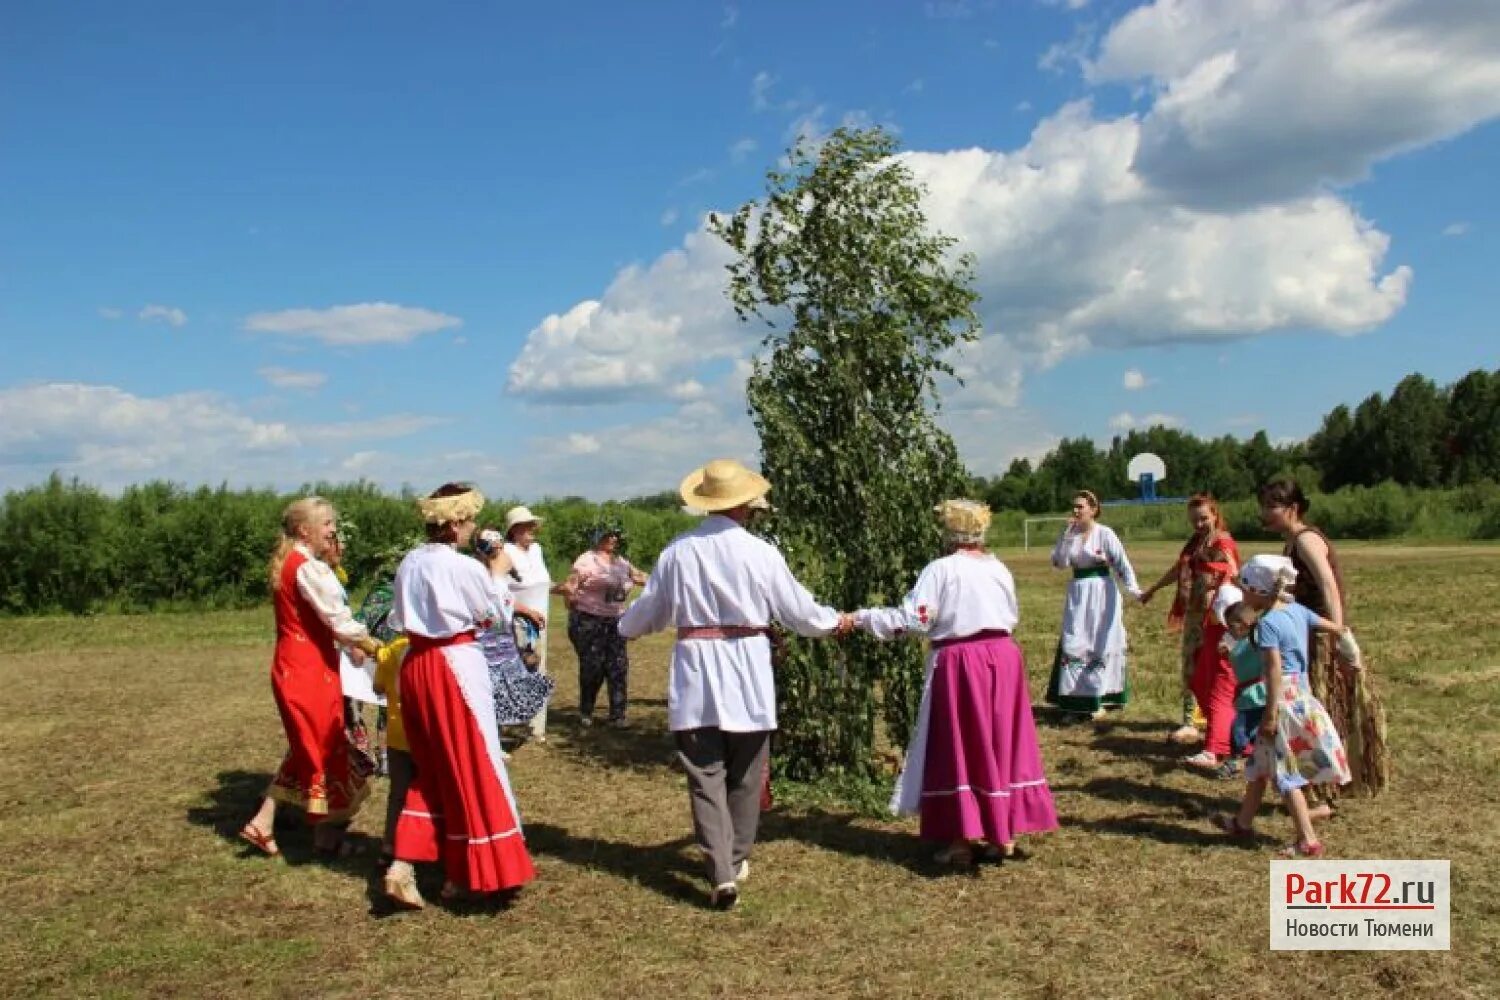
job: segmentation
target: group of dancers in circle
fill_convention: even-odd
[[[894,813],[919,816],[919,837],[938,843],[940,864],[1020,861],[1019,836],[1056,829],[1057,815],[1042,761],[1021,650],[1013,638],[1020,609],[1012,572],[984,546],[991,513],[984,504],[954,498],[936,508],[947,552],[925,567],[900,606],[843,612],[820,604],[796,579],[779,550],[748,528],[772,484],[737,461],[720,458],[692,472],[681,483],[682,500],[705,517],[663,549],[648,577],[615,553],[619,529],[601,529],[566,581],[552,587],[534,537],[540,520],[521,507],[507,516],[506,534],[476,525],[485,500],[471,485],[450,482],[418,501],[428,540],[404,556],[391,582],[354,615],[336,570],[339,548],[335,510],[311,496],[288,506],[268,571],[277,621],[271,684],[289,749],[260,807],[238,835],[262,853],[280,854],[274,835],[277,803],[297,805],[314,826],[314,848],[334,856],[348,852],[347,825],[369,793],[370,762],[348,740],[340,675],[340,650],[357,666],[373,659],[375,688],[386,697],[389,789],[384,841],[382,891],[399,908],[422,909],[415,864],[440,862],[444,902],[514,892],[535,876],[500,738],[501,724],[525,724],[542,740],[552,681],[543,668],[548,594],[568,597],[570,637],[580,657],[581,721],[588,724],[600,688],[608,686],[610,723],[626,726],[626,642],[655,631],[675,630],[667,694],[668,718],[715,909],[734,908],[749,877],[777,711],[772,652],[777,628],[813,639],[863,631],[878,640],[926,639],[929,649],[919,712],[891,802]],[[1171,621],[1183,629],[1184,724],[1172,737],[1184,743],[1205,729],[1204,750],[1189,763],[1228,776],[1245,761],[1246,792],[1238,813],[1217,821],[1230,837],[1249,837],[1265,791],[1273,782],[1295,824],[1287,856],[1316,857],[1324,850],[1312,823],[1333,810],[1331,793],[1310,806],[1304,788],[1331,790],[1355,781],[1373,792],[1385,784],[1384,720],[1343,617],[1342,589],[1332,545],[1302,522],[1308,503],[1294,483],[1279,481],[1261,490],[1263,519],[1287,537],[1286,553],[1243,562],[1211,496],[1195,496],[1188,509],[1194,532],[1176,565],[1142,591],[1119,538],[1101,522],[1094,494],[1080,491],[1051,561],[1072,574],[1046,698],[1068,714],[1098,718],[1125,705],[1129,692],[1121,592],[1143,603],[1175,581]]]

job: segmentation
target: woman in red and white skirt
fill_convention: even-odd
[[[1021,651],[1010,635],[1019,618],[1012,573],[983,546],[990,515],[989,507],[967,500],[949,500],[938,509],[951,554],[928,564],[899,608],[865,609],[854,614],[855,625],[882,640],[913,634],[932,641],[918,718],[891,804],[893,813],[920,815],[920,837],[946,844],[936,857],[940,863],[966,865],[980,857],[996,861],[1023,857],[1015,843],[1019,835],[1049,831],[1058,825],[1036,735]]]
[[[290,504],[283,514],[282,531],[269,563],[269,581],[273,593],[277,634],[271,677],[273,692],[288,740],[289,750],[255,816],[240,830],[240,837],[268,855],[280,855],[273,833],[278,801],[302,808],[309,823],[315,824],[314,843],[319,852],[337,855],[346,851],[345,827],[369,792],[363,777],[353,770],[345,731],[338,646],[350,647],[359,658],[379,649],[363,624],[355,620],[334,571],[324,559],[337,547],[335,511],[325,499],[309,496]]]
[[[488,665],[474,634],[498,618],[501,598],[494,581],[478,561],[456,551],[471,538],[484,498],[476,489],[460,484],[447,484],[419,502],[429,541],[405,556],[395,576],[393,619],[411,643],[399,677],[402,719],[415,773],[395,834],[395,860],[385,877],[384,890],[399,906],[422,907],[411,863],[441,860],[445,872],[444,899],[514,890],[534,877],[502,755]]]

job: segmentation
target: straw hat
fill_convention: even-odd
[[[544,520],[535,515],[525,506],[517,506],[512,508],[505,514],[505,534],[508,538],[512,529],[521,524],[533,523],[540,525]]]
[[[734,459],[717,459],[689,474],[681,483],[680,495],[687,506],[709,513],[727,510],[747,504],[765,495],[770,490],[770,482]]]

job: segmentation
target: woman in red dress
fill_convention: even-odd
[[[362,777],[353,770],[344,726],[338,647],[346,645],[359,660],[379,648],[364,626],[354,619],[333,569],[323,559],[337,544],[335,513],[331,505],[320,497],[308,497],[290,504],[283,515],[282,532],[269,563],[269,581],[273,593],[277,633],[271,676],[273,692],[288,740],[289,750],[255,816],[240,830],[240,837],[268,855],[280,854],[273,835],[278,802],[299,806],[315,829],[313,842],[319,851],[337,855],[347,851],[344,835],[348,822],[369,792]]]

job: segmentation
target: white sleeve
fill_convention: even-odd
[[[641,594],[626,610],[617,623],[617,629],[620,635],[627,639],[633,639],[665,629],[672,624],[672,610],[668,597],[669,588],[664,581],[670,572],[670,555],[658,560],[655,571],[648,576]]]
[[[940,588],[937,571],[930,565],[921,572],[913,588],[899,607],[862,609],[855,613],[856,626],[866,630],[878,640],[889,640],[901,637],[908,632],[924,634],[929,631],[937,609],[936,599]]]
[[[297,569],[296,578],[298,590],[314,607],[325,624],[331,629],[338,640],[345,644],[350,644],[370,637],[367,628],[355,619],[347,603],[343,589],[331,568],[319,560],[309,559]]]
[[[839,612],[830,607],[819,605],[809,591],[797,581],[780,552],[772,549],[770,557],[773,563],[768,596],[772,614],[775,620],[794,633],[806,637],[818,637],[830,635],[838,628],[840,618]]]
[[[1070,533],[1070,526],[1063,529],[1058,538],[1051,553],[1051,562],[1054,567],[1059,569],[1067,567],[1071,556],[1072,542],[1073,537]]]
[[[1103,550],[1109,564],[1118,576],[1125,591],[1132,596],[1137,596],[1141,593],[1135,573],[1124,548],[1115,532],[1111,529],[1104,536]]]
[[[503,620],[506,595],[502,595],[495,580],[479,562],[459,556],[472,564],[472,568],[466,567],[459,580],[461,594],[476,626],[487,627],[498,620]]]

